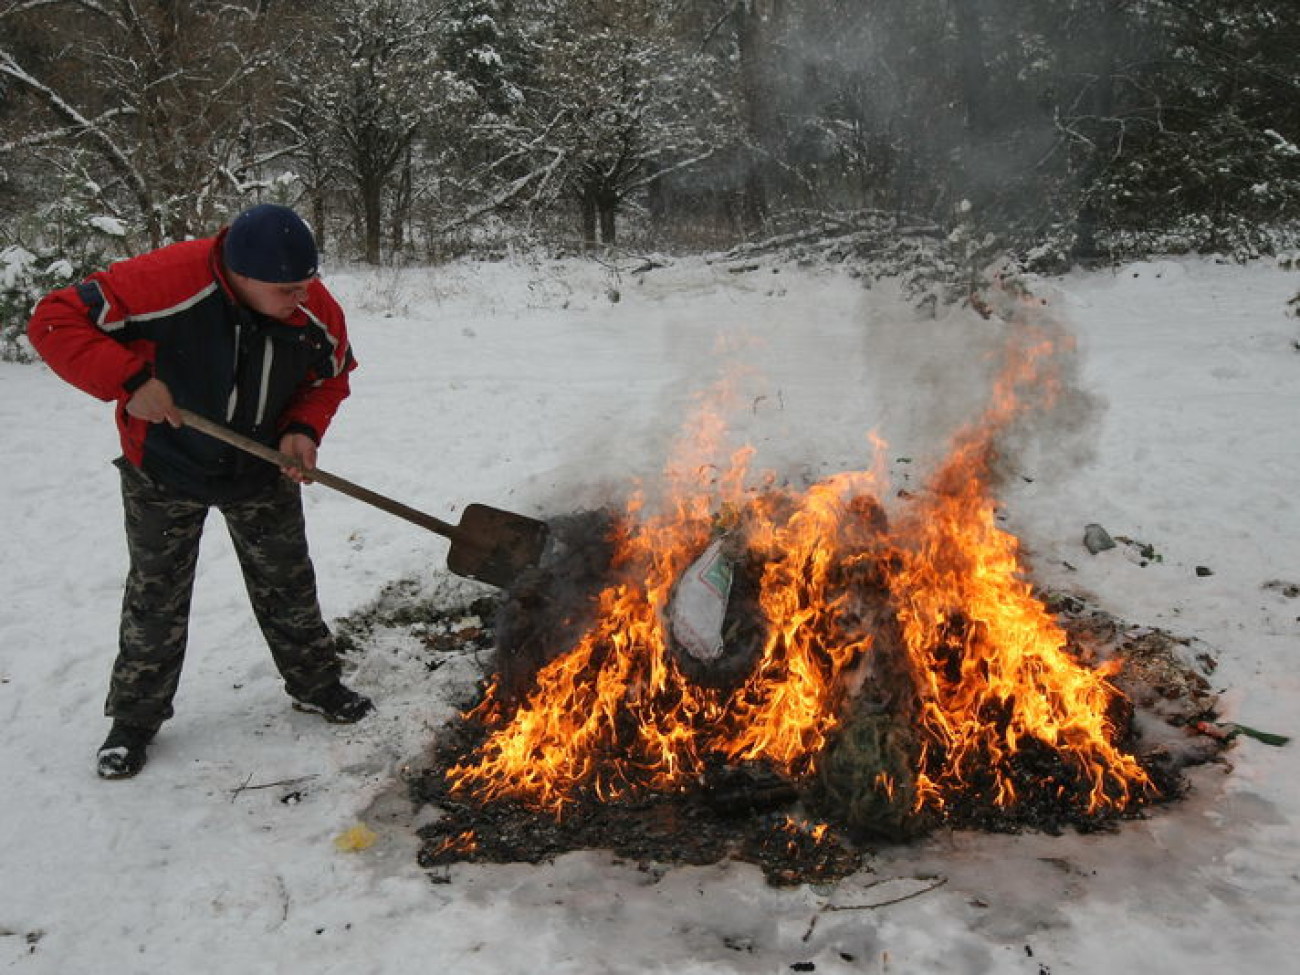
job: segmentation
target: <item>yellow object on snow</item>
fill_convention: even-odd
[[[356,852],[364,850],[373,845],[377,839],[377,834],[364,824],[357,824],[334,838],[334,845],[342,852]]]

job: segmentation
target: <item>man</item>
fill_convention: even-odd
[[[356,722],[374,708],[368,699],[343,685],[335,645],[321,614],[305,533],[299,485],[316,462],[317,448],[339,404],[349,393],[349,373],[355,366],[341,309],[317,277],[317,248],[310,229],[291,209],[266,203],[245,211],[214,237],[177,243],[119,263],[41,299],[28,326],[29,339],[50,367],[69,383],[103,400],[114,401],[124,456],[118,458],[129,556],[117,653],[105,708],[113,726],[98,753],[98,774],[106,779],[130,778],[144,766],[147,746],[170,716],[186,647],[189,610],[203,522],[211,506],[224,515],[256,617],[294,706],[338,723]],[[282,451],[302,466],[282,470],[183,425],[181,406]]]

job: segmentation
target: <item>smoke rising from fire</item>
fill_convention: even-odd
[[[1008,350],[1037,338],[1051,347],[1041,371],[1049,382],[1016,390],[1024,406],[996,432],[993,487],[1015,477],[1058,481],[1089,461],[1104,404],[1082,386],[1080,352],[1055,295],[1045,290],[1046,300],[1008,284],[985,295],[987,318],[966,306],[941,306],[935,314],[912,309],[883,283],[869,290],[840,277],[820,292],[800,286],[787,306],[769,302],[760,316],[716,299],[727,295],[702,290],[696,322],[670,322],[647,336],[644,352],[624,352],[633,362],[638,354],[669,355],[678,366],[671,381],[594,381],[587,422],[569,437],[568,461],[550,471],[537,471],[528,490],[544,513],[556,515],[622,505],[633,491],[642,489],[651,508],[670,477],[729,468],[734,451],[748,448],[751,487],[767,481],[799,488],[845,471],[876,470],[898,489],[915,490],[948,451],[954,435],[982,416]],[[706,437],[684,429],[689,418],[704,415],[716,426]],[[829,328],[810,324],[823,315],[833,323]],[[804,304],[824,294],[825,305]],[[596,351],[598,362],[616,353]]]
[[[1037,390],[1037,399],[1032,392],[1021,390],[1029,405],[1001,434],[996,445],[999,457],[993,468],[995,487],[1007,478],[1018,476],[1052,481],[1064,479],[1091,460],[1105,406],[1103,399],[1085,387],[1082,375],[1082,353],[1066,319],[1055,310],[1052,297],[1025,295],[1012,291],[995,291],[992,295],[995,313],[1004,315],[1008,331],[1014,334],[1034,333],[1050,344],[1050,389]]]

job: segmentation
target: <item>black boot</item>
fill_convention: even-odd
[[[366,697],[348,688],[341,683],[335,682],[306,697],[295,699],[292,706],[298,710],[321,715],[327,721],[338,724],[350,724],[359,721],[374,709],[373,703]]]
[[[146,749],[156,734],[157,728],[146,728],[128,724],[115,719],[109,734],[99,749],[97,771],[100,777],[106,779],[119,779],[132,777],[142,769],[147,759]]]

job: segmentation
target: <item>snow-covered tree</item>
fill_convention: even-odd
[[[1210,248],[1249,238],[1265,224],[1300,220],[1300,23],[1273,0],[692,0],[199,0],[0,0],[0,203],[31,215],[63,185],[93,186],[100,208],[154,243],[206,229],[241,203],[261,197],[308,204],[318,232],[356,235],[367,261],[406,244],[417,221],[433,254],[438,243],[491,213],[508,234],[559,215],[580,229],[584,245],[614,242],[619,214],[644,212],[652,224],[716,242],[773,234],[826,217],[838,225],[911,223],[1023,250],[1048,237],[1062,259],[1117,247],[1119,239]]]
[[[436,37],[436,9],[432,0],[333,0],[321,5],[327,28],[321,31],[308,85],[298,94],[298,113],[293,117],[302,141],[300,152],[319,167],[336,166],[360,216],[364,259],[370,263],[380,263],[386,204],[392,216],[401,175],[418,132],[441,97],[441,77],[430,59]]]
[[[447,0],[440,9],[437,48],[440,68],[472,91],[473,112],[508,116],[524,100],[521,87],[531,70],[524,43],[513,23],[513,5],[499,0]]]
[[[1110,115],[1097,118],[1088,134],[1102,145],[1088,190],[1095,221],[1116,232],[1162,236],[1163,241],[1201,250],[1252,249],[1269,246],[1263,231],[1300,215],[1300,19],[1271,0],[1235,0],[1217,4],[1202,0],[1147,0],[1141,5],[1145,22],[1158,28],[1150,62],[1138,83],[1122,85]]]
[[[713,60],[675,39],[659,4],[646,0],[618,3],[593,0],[535,3],[529,11],[536,68],[521,111],[516,112],[516,144],[528,152],[558,197],[577,204],[584,246],[614,243],[618,211],[668,174],[692,167],[714,155],[735,130],[734,113],[720,90]]]
[[[0,10],[0,73],[11,91],[22,90],[31,112],[22,119],[10,119],[0,154],[37,154],[50,161],[64,156],[70,146],[86,149],[96,161],[93,174],[103,207],[143,230],[144,242],[152,245],[205,230],[224,215],[223,200],[258,160],[247,151],[275,93],[274,65],[269,38],[267,4],[251,0],[222,3],[179,3],[174,0],[102,0],[92,3],[63,0],[18,0]],[[287,29],[282,13],[277,10],[277,30]]]

